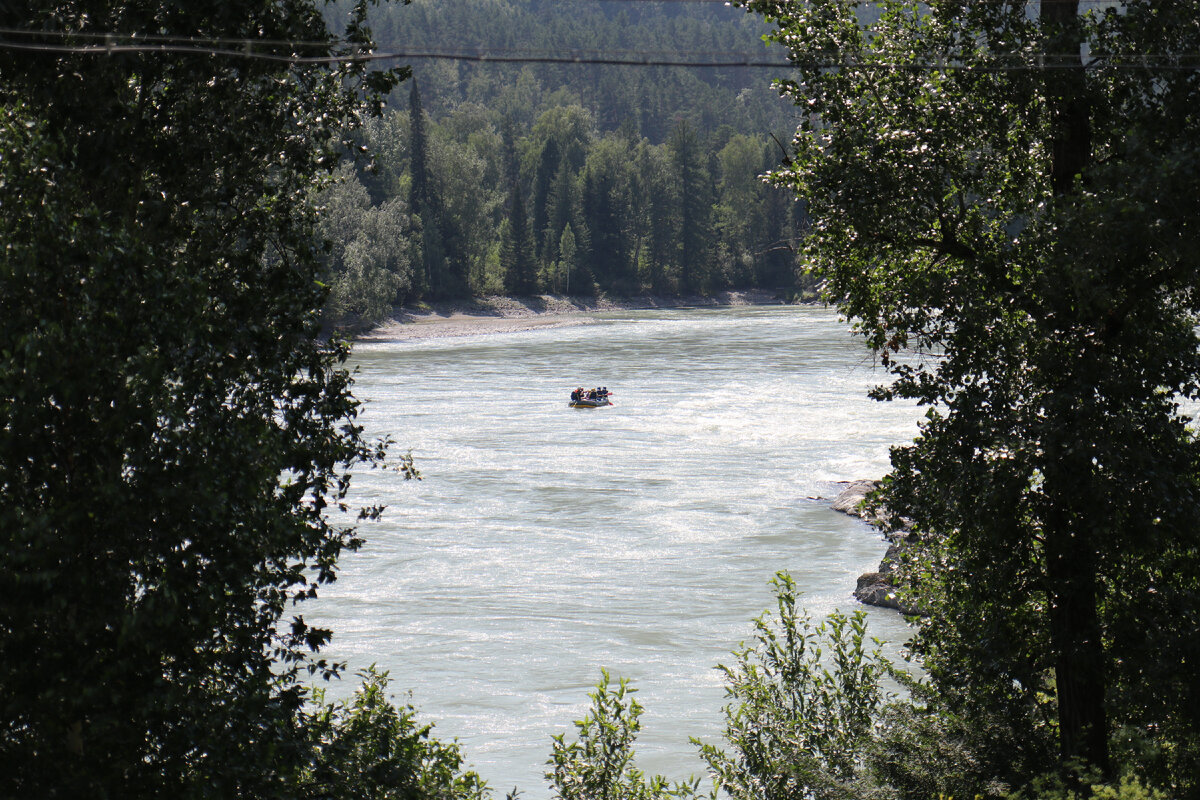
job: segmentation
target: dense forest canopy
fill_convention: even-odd
[[[935,689],[934,714],[914,714],[905,724],[962,747],[957,771],[933,774],[893,756],[886,779],[931,795],[993,796],[995,784],[1019,785],[1040,770],[1056,773],[1078,792],[1090,781],[1133,774],[1166,788],[1172,797],[1200,798],[1200,605],[1196,604],[1200,446],[1193,413],[1200,390],[1199,127],[1196,53],[1200,48],[1200,18],[1195,0],[1010,0],[871,3],[882,12],[869,26],[847,0],[747,0],[746,5],[772,22],[795,67],[783,91],[810,112],[793,139],[794,155],[775,177],[808,201],[813,224],[804,248],[842,312],[854,322],[894,379],[876,397],[913,399],[930,407],[915,442],[896,449],[881,493],[890,512],[906,519],[914,545],[903,571],[916,606],[930,612],[915,643]]]
[[[540,113],[552,107],[577,104],[589,110],[600,133],[626,128],[658,145],[666,141],[681,119],[705,137],[724,125],[741,134],[788,134],[795,128],[796,110],[770,87],[770,79],[787,69],[781,49],[765,46],[761,38],[769,29],[757,17],[715,2],[652,2],[617,0],[417,0],[409,5],[377,7],[371,15],[372,29],[381,51],[402,53],[445,53],[569,57],[588,59],[720,61],[736,57],[777,63],[780,69],[742,68],[630,67],[599,64],[529,64],[406,58],[426,98],[426,110],[437,119],[464,105],[478,104],[498,113],[519,130],[529,130]],[[406,108],[407,92],[399,88],[392,96],[392,108]]]
[[[700,293],[757,286],[794,294],[801,287],[794,247],[806,224],[803,209],[787,192],[767,186],[759,177],[778,163],[797,116],[770,86],[770,69],[416,60],[413,80],[392,91],[387,114],[364,130],[361,143],[372,159],[347,168],[329,194],[323,232],[334,243],[329,259],[332,318],[369,321],[385,315],[393,303],[488,294]],[[766,63],[779,58],[760,41],[766,27],[750,16],[714,3],[542,2],[531,0],[456,0],[446,3],[419,2],[373,10],[372,23],[382,51],[598,58],[628,57],[711,61],[736,56]]]
[[[151,33],[188,42],[244,37],[309,42],[313,53],[340,52],[312,3],[80,2],[0,9],[0,27],[32,47],[0,49],[0,439],[0,544],[5,554],[0,572],[0,797],[258,797],[299,795],[320,749],[304,719],[303,676],[337,671],[316,654],[330,632],[307,625],[294,606],[334,578],[338,554],[361,544],[353,528],[323,513],[347,497],[350,464],[377,461],[383,452],[361,434],[343,344],[319,338],[320,262],[314,247],[312,185],[335,164],[351,132],[397,78],[352,64],[295,67],[286,61],[133,47],[112,56],[89,48],[99,38]],[[351,20],[347,38],[365,46],[364,31]]]

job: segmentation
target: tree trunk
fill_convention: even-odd
[[[1068,768],[1080,763],[1100,769],[1105,778],[1109,777],[1107,734],[1105,660],[1097,602],[1095,549],[1092,541],[1097,532],[1088,525],[1086,514],[1079,513],[1081,485],[1087,481],[1087,465],[1076,465],[1085,472],[1079,475],[1058,457],[1046,482],[1050,510],[1045,526],[1046,577],[1049,590],[1049,629],[1051,646],[1054,651],[1061,759]],[[1052,449],[1047,448],[1048,458],[1059,456]]]
[[[1087,435],[1086,424],[1074,411],[1075,393],[1069,384],[1058,389],[1051,418],[1062,425],[1049,434],[1058,441],[1046,443],[1048,512],[1045,522],[1046,573],[1049,593],[1049,634],[1055,658],[1061,759],[1068,769],[1079,762],[1100,769],[1106,780],[1110,775],[1107,735],[1105,660],[1098,607],[1095,549],[1092,542],[1098,533],[1090,523],[1087,514],[1091,465],[1087,458],[1071,458],[1066,450]],[[1051,142],[1051,184],[1056,200],[1071,195],[1091,156],[1091,124],[1081,49],[1082,35],[1078,17],[1078,0],[1041,0],[1040,21],[1047,34],[1044,70]]]

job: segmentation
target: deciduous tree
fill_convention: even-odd
[[[792,155],[776,177],[804,200],[814,225],[805,250],[836,300],[896,379],[877,396],[913,398],[931,407],[915,444],[896,449],[884,497],[892,510],[911,518],[928,543],[926,570],[912,574],[932,615],[919,638],[932,679],[949,703],[995,711],[1040,708],[1063,768],[1083,762],[1108,773],[1135,762],[1183,797],[1200,793],[1200,675],[1195,668],[1200,607],[1184,576],[1196,574],[1199,448],[1185,408],[1200,395],[1198,212],[1200,201],[1200,88],[1193,59],[1200,46],[1195,2],[1080,3],[1075,0],[884,2],[749,0],[747,7],[768,17],[797,70],[780,86],[805,112]]]
[[[343,345],[318,338],[323,289],[312,193],[315,177],[335,165],[347,132],[371,106],[363,90],[388,90],[396,77],[366,74],[359,64],[293,66],[285,57],[334,55],[367,47],[366,2],[355,4],[344,47],[335,42],[314,3],[79,2],[0,11],[0,25],[36,48],[0,50],[0,240],[0,539],[5,556],[0,568],[0,795],[8,797],[263,797],[283,794],[305,752],[295,713],[304,700],[298,678],[335,669],[315,655],[330,633],[308,625],[292,608],[335,577],[337,556],[361,541],[334,511],[346,500],[349,465],[383,456],[360,432]],[[148,36],[168,37],[191,52],[175,53]],[[108,55],[89,49],[99,40],[118,46]],[[250,40],[231,56],[228,39]]]

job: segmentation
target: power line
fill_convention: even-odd
[[[539,64],[698,68],[753,68],[790,69],[793,65],[786,61],[743,54],[710,52],[674,53],[630,51],[571,51],[556,53],[502,50],[414,50],[394,52],[371,52],[357,45],[348,45],[353,52],[330,55],[303,56],[294,52],[304,47],[335,48],[346,44],[323,42],[275,42],[271,46],[290,48],[293,52],[284,54],[252,49],[267,43],[260,40],[221,40],[241,48],[206,46],[194,43],[174,43],[180,41],[214,41],[163,37],[161,42],[142,41],[150,37],[127,37],[123,44],[113,35],[96,34],[106,39],[102,44],[73,45],[0,40],[0,50],[93,56],[129,53],[191,55],[257,60],[296,65],[340,64],[361,62],[443,60],[503,64]],[[996,61],[928,60],[907,62],[876,60],[867,55],[859,60],[841,58],[805,63],[806,67],[824,69],[908,71],[955,71],[1000,72],[1078,69],[1078,64],[1046,62],[1079,58],[1078,54],[1042,55],[1033,61],[1016,57]],[[1089,69],[1200,71],[1200,53],[1125,55],[1120,62],[1096,60],[1085,66]]]
[[[244,49],[240,50],[177,44],[133,44],[59,45],[31,42],[15,42],[0,40],[0,49],[22,52],[36,52],[69,55],[112,55],[126,53],[149,53],[216,56],[275,62],[299,65],[310,64],[335,64],[401,58],[402,54],[378,54],[368,53],[322,56],[300,56],[293,53],[285,55],[255,51]]]
[[[683,60],[664,58],[660,55],[629,51],[626,58],[584,55],[579,53],[562,55],[543,55],[502,52],[448,52],[412,51],[400,54],[381,53],[370,57],[416,60],[450,60],[491,63],[583,64],[636,66],[750,68],[793,69],[796,65],[784,60],[764,60],[753,57],[718,54],[682,54],[710,56],[710,60]],[[818,69],[1007,72],[1079,69],[1081,65],[1068,60],[1080,58],[1077,54],[1040,54],[1035,62],[1012,56],[1006,64],[1003,60],[971,62],[955,60],[919,61],[906,62],[875,60],[869,57],[855,60],[842,58],[823,61],[806,62],[803,66]],[[1088,69],[1155,70],[1200,70],[1200,53],[1138,56],[1119,63],[1096,60],[1084,66]]]
[[[633,51],[615,51],[617,55],[605,55],[600,51],[576,51],[556,54],[522,51],[434,51],[372,52],[364,49],[344,54],[313,56],[273,53],[250,49],[251,40],[241,49],[169,43],[111,42],[91,45],[72,45],[0,40],[0,49],[24,52],[38,52],[69,55],[111,55],[127,53],[149,53],[203,55],[268,61],[301,65],[310,64],[334,64],[394,60],[452,60],[486,63],[577,64],[625,66],[700,67],[726,68],[741,67],[787,68],[786,60],[764,60],[756,56],[733,53],[691,53],[669,54]],[[323,48],[331,48],[330,44],[322,43]]]
[[[0,26],[0,35],[33,37],[63,40],[70,39],[81,39],[105,42],[106,51],[117,39],[124,39],[134,43],[145,43],[171,45],[192,45],[226,47],[284,47],[289,49],[343,47],[365,50],[365,45],[340,40],[318,41],[263,39],[254,39],[241,37],[181,36],[154,34],[48,30],[4,27]],[[608,2],[636,4],[657,4],[664,3],[687,4],[718,4],[731,7],[729,0],[557,0],[562,3],[577,2],[586,4]],[[1022,0],[1026,5],[1036,2],[1044,4],[1063,3],[1075,3],[1080,6],[1096,5],[1109,7],[1117,5],[1123,0]],[[878,0],[836,0],[842,3],[861,3],[872,4]],[[1009,0],[976,0],[976,2],[1005,2]]]

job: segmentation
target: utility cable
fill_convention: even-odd
[[[0,39],[0,50],[68,55],[112,55],[126,53],[193,55],[267,61],[297,65],[338,64],[383,61],[444,60],[506,64],[540,64],[699,68],[755,68],[788,69],[793,66],[788,61],[763,59],[755,56],[720,53],[692,53],[706,58],[682,58],[657,53],[626,51],[624,57],[592,55],[595,51],[579,51],[563,54],[541,54],[517,51],[452,51],[414,50],[395,52],[372,52],[364,50],[344,54],[307,56],[256,51],[249,46],[237,49],[184,44],[140,42],[131,36],[124,44],[111,39],[103,44],[76,45],[23,42]],[[1080,64],[1047,62],[1075,60],[1079,54],[1038,55],[1037,61],[1019,60],[974,62],[950,60],[904,62],[839,59],[806,63],[807,67],[821,69],[903,71],[952,71],[997,72],[1065,70],[1080,69]],[[1088,69],[1200,71],[1200,53],[1179,54],[1123,56],[1119,62],[1096,59],[1084,66]],[[338,44],[320,43],[324,48],[335,48]],[[314,46],[318,43],[286,43]]]

